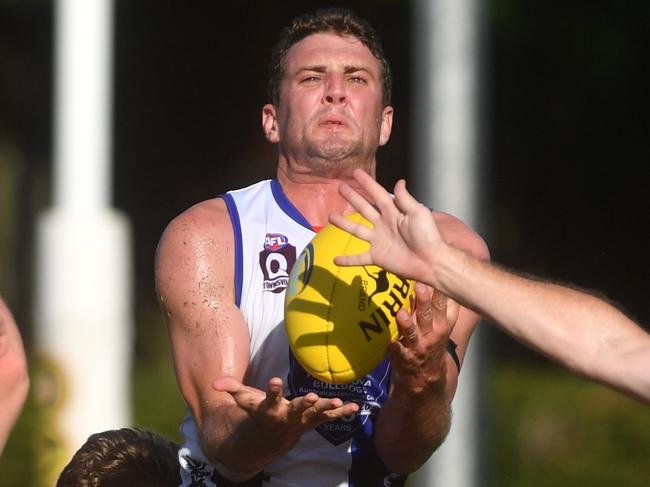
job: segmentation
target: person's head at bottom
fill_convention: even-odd
[[[177,454],[179,445],[152,432],[131,428],[123,428],[92,434],[74,455],[59,477],[56,487],[116,487],[120,486],[139,487],[178,486],[180,482]]]

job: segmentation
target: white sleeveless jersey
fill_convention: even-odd
[[[266,180],[244,189],[228,192],[223,198],[227,206],[234,232],[235,256],[235,286],[237,303],[248,325],[250,336],[250,363],[245,381],[247,385],[265,390],[268,380],[275,375],[284,379],[286,398],[302,396],[312,391],[323,397],[339,397],[345,402],[355,401],[361,406],[359,412],[351,417],[329,422],[304,435],[290,451],[269,464],[258,476],[240,485],[251,486],[294,487],[298,486],[321,487],[351,486],[364,487],[390,487],[404,485],[406,477],[389,473],[379,459],[373,444],[373,429],[379,410],[387,397],[390,373],[387,360],[366,377],[350,384],[336,385],[324,383],[310,376],[295,360],[290,352],[284,326],[284,301],[289,272],[297,257],[315,234],[307,221],[289,201],[276,180]],[[183,486],[213,486],[234,485],[220,477],[218,465],[210,465],[201,450],[193,418],[188,409],[181,430],[185,440],[179,454]]]

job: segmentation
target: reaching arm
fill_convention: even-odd
[[[448,292],[462,302],[472,303],[472,307],[519,341],[551,358],[576,374],[602,383],[650,404],[650,335],[611,305],[590,294],[563,286],[522,277],[485,263],[475,261],[468,256],[452,250],[441,267],[441,280]]]
[[[25,354],[21,337],[11,313],[0,297],[0,456],[12,429],[19,416],[27,396],[29,387],[29,379]]]
[[[376,226],[373,230],[358,227],[337,215],[331,215],[332,222],[372,244],[371,251],[363,255],[336,258],[339,265],[376,264],[394,272],[429,284],[471,309],[485,316],[502,329],[528,346],[543,353],[578,374],[608,385],[650,404],[650,335],[610,305],[595,297],[569,288],[518,276],[481,261],[449,245],[427,215],[428,211],[407,192],[403,180],[396,185],[394,200],[373,180],[360,170],[354,174],[362,188],[381,204],[381,216],[363,197],[347,186],[342,186],[341,193]]]
[[[156,258],[156,281],[159,298],[167,322],[176,374],[180,389],[195,419],[203,451],[213,464],[217,465],[222,474],[234,481],[241,481],[253,476],[275,458],[288,450],[304,432],[325,421],[355,412],[357,405],[343,405],[339,399],[324,399],[312,394],[289,401],[283,398],[281,378],[270,378],[266,391],[244,386],[243,381],[249,361],[250,340],[246,323],[235,303],[234,288],[234,250],[232,228],[223,200],[212,200],[195,206],[171,222],[161,238]]]

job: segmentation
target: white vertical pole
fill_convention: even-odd
[[[130,253],[130,229],[126,218],[110,208],[111,58],[112,0],[58,0],[56,5],[55,100],[55,123],[54,206],[39,218],[37,230],[36,342],[41,352],[56,371],[50,374],[59,381],[55,386],[59,397],[51,412],[53,436],[64,450],[63,463],[92,433],[129,424],[130,350],[132,323]],[[52,465],[52,469],[59,469],[63,465]]]
[[[58,0],[55,31],[56,39],[56,68],[55,153],[56,168],[55,177],[55,204],[63,208],[72,210],[79,209],[87,210],[105,207],[109,204],[110,178],[111,63],[112,31],[112,0]]]
[[[479,187],[477,180],[478,164],[478,123],[479,19],[479,0],[417,0],[415,10],[416,35],[415,44],[416,113],[415,126],[417,131],[415,145],[418,177],[416,190],[419,197],[434,209],[455,215],[471,227],[477,227],[477,210]],[[479,392],[478,337],[474,336],[473,342],[468,349],[459,379],[458,391],[454,400],[452,428],[447,440],[415,476],[414,485],[421,486],[471,487],[480,485],[479,479],[478,416]]]

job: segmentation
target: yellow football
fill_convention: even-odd
[[[315,236],[298,258],[291,271],[285,302],[285,325],[290,347],[296,359],[304,369],[316,378],[331,383],[349,383],[364,376],[376,368],[385,357],[388,345],[399,338],[395,315],[403,307],[410,311],[414,298],[414,287],[412,282],[390,273],[377,266],[338,267],[333,261],[336,256],[353,255],[369,251],[370,245],[333,225],[328,225]],[[370,227],[373,226],[359,214],[353,214],[347,218]]]

